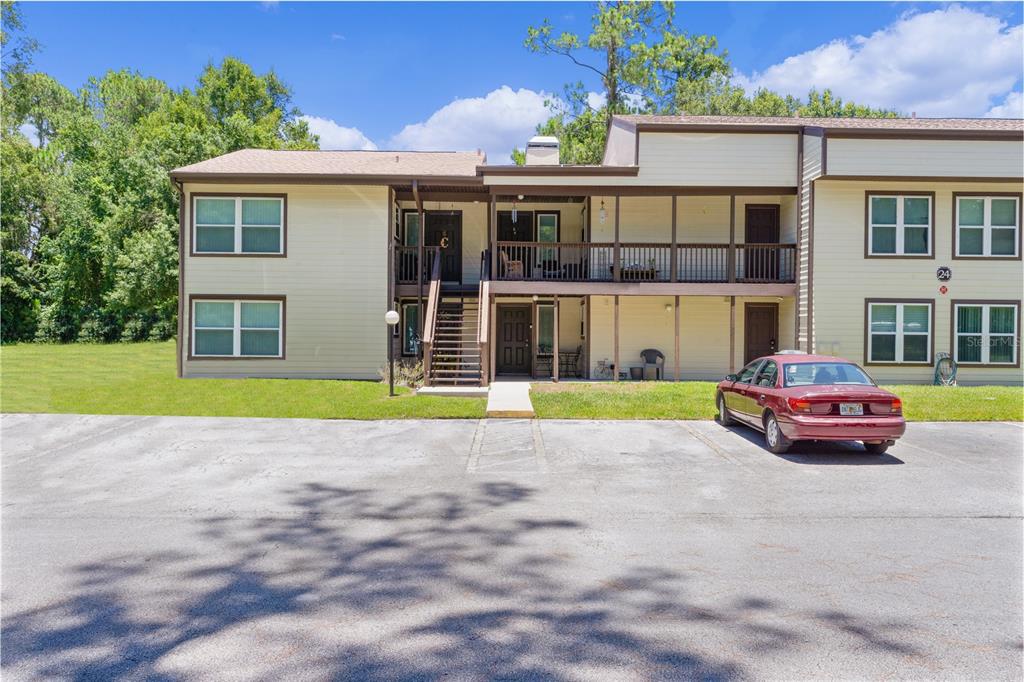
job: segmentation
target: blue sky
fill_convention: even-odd
[[[272,68],[293,88],[295,103],[310,119],[326,146],[398,148],[485,148],[491,157],[523,142],[544,114],[543,99],[587,75],[564,59],[530,54],[522,45],[527,26],[548,17],[558,29],[587,32],[593,5],[581,3],[191,3],[23,3],[27,32],[43,44],[35,65],[73,89],[110,69],[132,68],[176,87],[192,86],[205,63],[236,55],[262,71]],[[678,4],[677,23],[691,33],[713,33],[728,51],[740,82],[804,95],[810,86],[832,87],[845,97],[925,115],[1021,115],[1021,3],[992,3],[965,5],[913,3],[705,3]]]

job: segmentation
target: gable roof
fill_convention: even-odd
[[[173,179],[194,181],[231,179],[248,180],[278,180],[283,181],[344,179],[349,180],[389,182],[422,178],[478,182],[476,168],[485,161],[485,156],[478,152],[360,151],[314,151],[243,149],[172,170],[170,174]]]
[[[722,130],[731,128],[744,129],[787,130],[795,131],[800,128],[822,128],[828,131],[856,132],[912,136],[916,134],[972,134],[1011,135],[1024,133],[1024,119],[972,118],[854,118],[822,117],[767,117],[747,116],[619,115],[614,117],[641,130],[676,129],[690,129],[697,130],[704,128]]]

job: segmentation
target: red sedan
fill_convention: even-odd
[[[862,441],[868,453],[881,454],[905,432],[901,398],[878,387],[862,368],[854,363],[835,357],[783,352],[778,354],[759,358],[718,384],[717,401],[720,424],[727,425],[740,421],[764,432],[768,449],[774,453],[784,453],[795,440]]]

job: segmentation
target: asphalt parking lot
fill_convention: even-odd
[[[707,422],[479,421],[380,422],[49,415],[2,415],[2,662],[4,679],[478,679],[1020,679],[1022,659],[1022,426],[1018,424],[913,424],[887,455],[871,456],[855,445],[800,445],[781,457],[763,450],[758,433]]]

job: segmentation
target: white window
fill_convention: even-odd
[[[930,364],[932,303],[868,302],[868,321],[869,325],[867,358],[869,363],[921,363]]]
[[[961,364],[1015,364],[1017,359],[1017,346],[1018,304],[979,304],[954,304],[955,334],[954,360]]]
[[[404,245],[409,246],[418,246],[420,229],[419,218],[419,213],[412,211],[404,212]]]
[[[927,256],[931,254],[932,210],[932,197],[928,195],[868,195],[868,255],[915,256]]]
[[[234,300],[193,300],[192,321],[192,356],[201,357],[281,357],[283,344],[282,331],[282,301]]]
[[[195,253],[226,254],[282,254],[284,241],[284,199],[280,197],[208,197],[200,196],[194,198],[194,227],[193,241]]]
[[[1019,197],[983,196],[956,196],[956,203],[956,255],[970,257],[1014,257],[1018,255],[1019,231]]]

